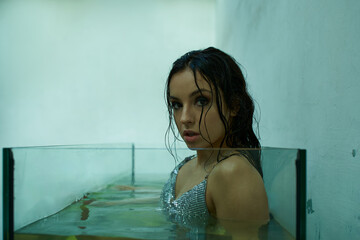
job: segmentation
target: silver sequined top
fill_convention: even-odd
[[[207,181],[206,177],[202,182],[195,186],[190,190],[183,194],[177,199],[175,201],[175,185],[177,176],[180,169],[183,165],[195,157],[195,156],[185,158],[181,163],[179,163],[171,173],[169,179],[163,188],[161,195],[161,203],[163,211],[167,215],[169,219],[185,226],[205,226],[208,222],[210,215],[206,203],[205,196]]]

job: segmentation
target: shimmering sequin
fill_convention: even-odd
[[[170,178],[164,186],[161,195],[161,204],[163,210],[170,220],[180,223],[185,226],[194,227],[205,226],[208,222],[210,215],[206,204],[205,195],[207,182],[206,178],[200,183],[190,190],[182,195],[177,199],[175,201],[175,188],[176,178],[181,167],[187,162],[191,160],[194,156],[185,158],[171,173]]]

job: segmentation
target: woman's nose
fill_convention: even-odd
[[[182,111],[181,113],[180,122],[184,124],[194,123],[192,122],[194,122],[194,114],[191,108],[186,106],[184,106]]]

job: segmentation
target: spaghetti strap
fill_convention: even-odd
[[[207,173],[206,177],[205,175],[205,180],[209,179],[208,178],[208,177],[212,171],[219,162],[217,162],[212,168],[209,173]]]
[[[205,177],[206,181],[208,178],[208,177],[211,173],[215,167],[216,165],[217,167],[217,163],[218,164],[223,160],[225,159],[223,159],[219,161],[215,164],[213,166],[209,172],[209,174],[208,172],[206,176]]]
[[[205,178],[207,181],[208,177],[216,166],[221,162],[226,159],[232,156],[241,155],[243,154],[240,153],[233,153],[229,155],[224,157],[218,161],[217,162],[211,169],[209,173],[207,173],[207,176],[206,174]]]

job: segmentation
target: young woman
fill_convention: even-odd
[[[192,51],[182,56],[174,62],[166,83],[166,98],[170,121],[167,136],[171,130],[174,134],[178,133],[190,149],[196,150],[196,155],[185,159],[175,168],[163,189],[161,196],[161,202],[164,210],[169,217],[187,225],[197,223],[207,223],[208,219],[213,217],[223,222],[254,222],[263,224],[267,222],[269,217],[267,197],[262,179],[262,172],[259,157],[260,144],[253,130],[253,122],[254,104],[247,90],[243,74],[236,62],[231,56],[215,48],[211,47],[204,50]],[[254,155],[249,148],[257,149]]]

